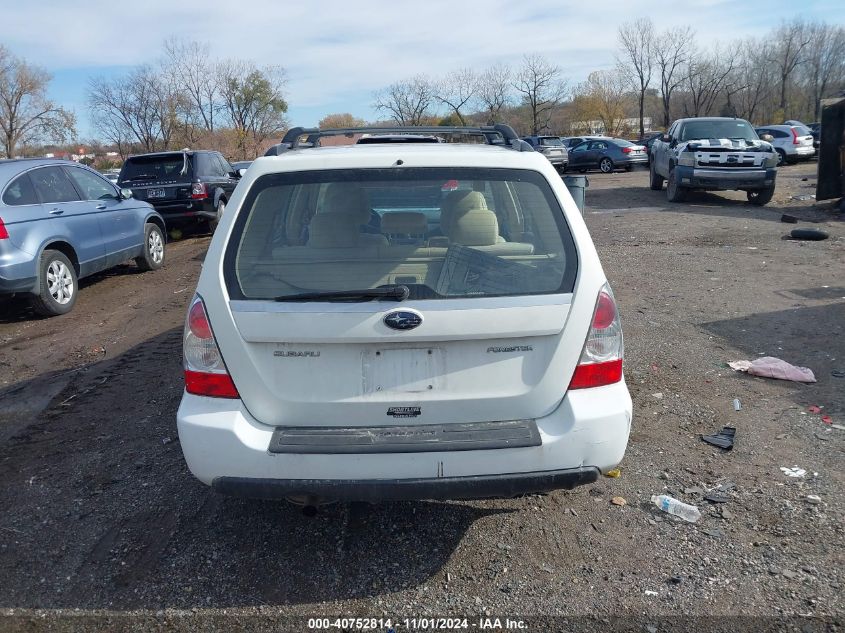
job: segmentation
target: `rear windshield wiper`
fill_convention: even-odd
[[[141,174],[139,175],[138,175],[128,179],[128,181],[145,180],[156,179],[157,177],[156,175],[152,174]]]
[[[369,289],[328,291],[320,291],[306,292],[276,297],[275,301],[282,302],[295,301],[344,301],[353,302],[374,299],[393,299],[397,301],[403,301],[408,298],[410,291],[406,285],[395,285],[393,286],[386,286]]]

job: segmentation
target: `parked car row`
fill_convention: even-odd
[[[778,166],[790,163],[794,163],[800,160],[808,160],[816,154],[815,142],[811,130],[802,124],[784,124],[782,125],[771,125],[755,128],[756,133],[761,137],[766,134],[772,138],[768,141],[774,148],[778,155]]]
[[[617,138],[597,136],[569,137],[545,136],[528,136],[522,138],[537,151],[543,153],[560,172],[571,170],[585,172],[590,169],[597,169],[605,173],[610,173],[619,168],[630,170],[637,165],[646,165],[648,160],[645,146]]]

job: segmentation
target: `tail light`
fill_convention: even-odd
[[[183,345],[185,388],[187,392],[196,395],[223,398],[240,398],[239,394],[226,368],[216,341],[201,297],[195,296],[190,306],[186,320],[184,331]]]
[[[793,145],[799,145],[800,143],[798,133],[795,127],[792,127],[791,130],[793,137]]]
[[[0,240],[7,239],[9,239],[9,235],[4,223],[3,222],[2,218],[0,218]]]
[[[632,149],[631,147],[622,147],[621,149],[622,153],[627,154],[631,153]]]
[[[193,183],[191,193],[191,198],[199,200],[200,199],[208,199],[208,192],[205,183],[197,182],[199,183]]]
[[[602,386],[619,382],[622,378],[624,347],[621,324],[615,300],[609,285],[605,284],[600,291],[594,312],[590,330],[579,361],[568,389],[582,389]]]

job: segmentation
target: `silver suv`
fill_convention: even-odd
[[[797,162],[801,160],[808,160],[815,155],[814,141],[811,132],[806,127],[795,125],[771,125],[763,127],[756,128],[757,135],[769,134],[772,138],[769,142],[778,154],[778,165]]]

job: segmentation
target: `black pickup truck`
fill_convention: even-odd
[[[667,180],[667,199],[673,202],[683,201],[688,190],[745,190],[750,203],[763,205],[771,201],[775,188],[778,156],[771,144],[760,139],[752,126],[743,119],[714,117],[680,119],[674,122],[666,134],[654,141],[651,152],[650,175],[650,187],[654,190],[662,190],[663,182]]]

